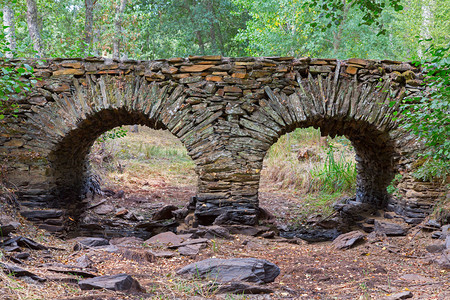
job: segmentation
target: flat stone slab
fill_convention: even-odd
[[[156,235],[145,241],[145,243],[149,245],[160,246],[166,246],[179,245],[181,244],[191,236],[192,235],[176,235],[175,233],[168,231],[169,232],[164,232]]]
[[[357,243],[364,240],[365,234],[359,231],[353,231],[348,233],[340,235],[333,241],[332,246],[337,249],[342,250],[348,249],[355,245]]]
[[[215,291],[216,294],[240,294],[238,295],[247,294],[268,294],[273,292],[273,290],[259,285],[250,285],[245,283],[239,282],[232,282],[228,284],[219,285]]]
[[[104,289],[115,291],[139,292],[143,292],[145,290],[140,286],[139,282],[134,279],[129,275],[123,273],[123,274],[112,275],[106,276],[102,276],[91,278],[84,280],[78,282],[79,286],[81,290]]]
[[[109,241],[107,239],[94,237],[89,237],[87,238],[83,238],[78,240],[78,242],[74,247],[74,251],[78,251],[82,249],[91,248],[110,245]]]
[[[408,227],[395,223],[381,221],[375,220],[374,225],[374,230],[385,234],[388,236],[401,236],[406,235],[408,231]]]
[[[64,213],[62,210],[47,209],[45,210],[34,210],[22,211],[20,212],[23,217],[29,220],[49,219],[53,219],[61,217]]]
[[[392,294],[389,296],[382,299],[384,300],[398,300],[412,298],[413,296],[412,292],[410,291],[402,291],[404,292],[400,292]]]
[[[272,263],[266,260],[253,258],[241,258],[225,259],[212,258],[190,264],[177,271],[177,275],[185,275],[202,278],[203,279],[211,279],[220,282],[234,282],[238,281],[259,283],[258,284],[273,282],[280,273],[279,267]]]
[[[5,273],[9,275],[10,274],[16,277],[21,277],[26,276],[32,278],[32,279],[41,282],[43,282],[47,280],[29,271],[15,265],[0,262],[0,268],[2,268]]]

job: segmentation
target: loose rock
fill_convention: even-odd
[[[78,283],[81,290],[106,289],[115,291],[138,292],[145,292],[145,290],[140,286],[139,282],[134,279],[129,275],[125,274],[120,274],[116,275],[104,276],[96,277],[80,281]]]
[[[332,245],[334,248],[342,250],[351,248],[351,247],[364,240],[365,234],[359,231],[353,231],[339,236],[333,241]]]
[[[375,231],[383,233],[387,235],[388,236],[399,236],[406,235],[408,228],[399,224],[375,220]]]
[[[225,259],[212,258],[197,262],[196,262],[184,267],[176,273],[180,275],[187,275],[197,277],[204,279],[207,278],[223,282],[239,281],[248,282],[253,282],[259,284],[273,282],[280,273],[280,269],[274,264],[266,260],[251,258],[241,258]]]

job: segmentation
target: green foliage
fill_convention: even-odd
[[[278,55],[307,56],[320,57],[345,58],[354,57],[378,59],[394,58],[398,50],[395,38],[384,35],[377,35],[378,31],[364,21],[364,12],[354,5],[339,8],[339,21],[333,22],[329,20],[333,17],[323,10],[317,1],[275,0],[234,0],[241,5],[241,9],[248,11],[251,17],[246,26],[236,37],[238,41],[248,44],[246,51],[251,56]],[[391,8],[386,8],[379,17],[379,22],[390,28],[393,24],[395,11]]]
[[[388,185],[386,189],[389,194],[394,194],[398,192],[398,188],[397,185],[401,180],[403,177],[404,176],[400,174],[396,174],[394,178],[391,182],[390,185]]]
[[[427,72],[425,81],[428,88],[423,91],[420,96],[408,100],[403,104],[402,109],[403,109],[401,119],[403,128],[411,132],[424,142],[427,147],[423,155],[425,159],[424,163],[418,168],[417,176],[422,179],[429,180],[434,177],[439,177],[445,181],[450,169],[450,44],[445,47],[437,47],[433,45],[427,49],[428,61],[421,62]]]
[[[351,1],[333,0],[306,0],[301,7],[315,9],[320,11],[320,16],[311,23],[311,26],[315,27],[319,24],[318,19],[326,20],[327,24],[326,26],[321,28],[322,32],[334,25],[340,26],[346,18],[344,14],[346,7],[355,8],[363,14],[358,25],[367,25],[369,26],[373,24],[378,27],[378,35],[387,33],[385,28],[383,28],[382,15],[385,10],[390,7],[397,11],[402,10],[401,0],[355,0]]]
[[[325,161],[322,165],[311,170],[311,174],[313,179],[311,183],[314,187],[314,190],[324,191],[328,193],[343,192],[353,192],[356,185],[356,170],[355,163],[347,160],[343,151],[336,159],[335,152],[335,147],[330,144],[327,150]]]
[[[0,60],[3,64],[0,68],[0,121],[4,120],[9,116],[17,117],[16,113],[18,112],[18,105],[10,96],[14,94],[22,94],[27,92],[31,89],[31,84],[36,83],[37,78],[34,77],[33,73],[34,71],[32,67],[27,64],[23,64],[6,58],[5,55],[7,52],[11,52],[11,50],[3,32],[0,32]],[[0,17],[4,15],[0,12]]]
[[[127,131],[125,128],[121,127],[117,127],[105,132],[98,138],[99,143],[100,142],[104,142],[108,140],[112,140],[116,139],[121,138],[127,135]]]

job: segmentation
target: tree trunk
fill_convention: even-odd
[[[38,57],[43,57],[44,55],[41,36],[38,27],[38,23],[37,10],[36,1],[34,0],[26,0],[27,4],[27,21],[30,37],[33,43],[33,48],[37,53]]]
[[[342,19],[336,31],[333,36],[334,37],[333,42],[333,47],[334,55],[336,55],[340,48],[340,47],[342,40],[343,28],[346,21],[348,17],[348,14],[349,10],[353,4],[354,0],[350,1],[350,3],[347,2],[347,0],[343,0],[343,7],[344,5]]]
[[[3,20],[4,26],[8,27],[6,29],[5,27],[6,35],[6,39],[9,45],[9,49],[12,50],[5,53],[6,58],[13,58],[13,53],[16,48],[15,24],[14,21],[14,12],[8,4],[4,4],[6,5],[3,8]]]
[[[196,31],[197,38],[199,47],[200,47],[201,53],[203,55],[205,55],[205,48],[201,33],[200,31]]]
[[[93,16],[94,0],[85,0],[85,20],[84,35],[85,33],[84,39],[85,45],[85,49],[89,50],[87,51],[92,50],[92,45],[93,27]]]
[[[116,8],[116,12],[115,23],[114,22],[115,28],[115,34],[113,42],[113,58],[115,59],[119,59],[120,55],[120,42],[123,36],[122,31],[122,21],[123,13],[125,9],[127,2],[127,0],[120,0],[120,6],[119,4]]]
[[[217,54],[217,48],[218,50],[217,43],[215,27],[215,23],[214,21],[215,15],[213,9],[213,5],[214,5],[213,1],[208,1],[207,7],[209,12],[210,18],[209,17],[210,29],[210,35],[212,44],[213,52],[214,50],[213,54]]]

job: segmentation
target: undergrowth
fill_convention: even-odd
[[[305,129],[298,129],[281,137],[269,150],[265,158],[261,182],[261,188],[265,190],[289,192],[298,195],[299,210],[297,214],[301,217],[305,217],[313,213],[328,214],[331,210],[331,205],[338,199],[344,196],[353,195],[356,187],[356,167],[354,151],[349,141],[344,137],[321,139],[319,130],[309,128]]]

